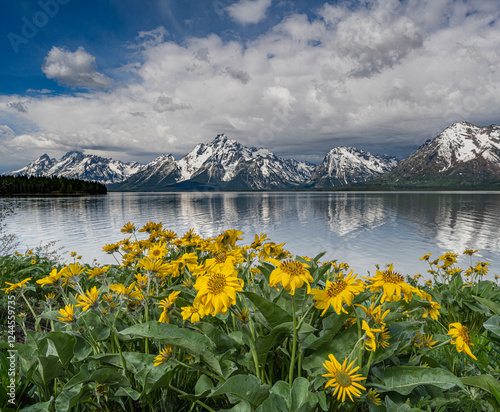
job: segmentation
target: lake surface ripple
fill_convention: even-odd
[[[173,230],[180,235],[192,228],[202,236],[215,236],[227,229],[234,228],[244,232],[244,242],[251,243],[255,233],[267,233],[270,239],[278,243],[286,242],[286,248],[291,252],[312,257],[321,252],[326,251],[324,259],[335,259],[349,263],[356,272],[365,275],[369,269],[373,274],[375,264],[395,263],[395,270],[405,274],[426,273],[428,266],[418,258],[431,251],[436,258],[448,250],[461,253],[468,248],[480,250],[476,258],[491,263],[489,279],[495,273],[500,274],[500,194],[496,192],[250,192],[185,193],[109,193],[105,196],[0,198],[0,203],[14,204],[16,213],[7,220],[7,229],[18,235],[22,245],[21,250],[54,240],[68,251],[76,251],[90,264],[95,257],[102,264],[115,262],[113,258],[101,251],[104,244],[117,242],[126,236],[119,231],[126,222],[132,222],[139,228],[149,221],[162,222],[165,228]],[[469,264],[468,257],[460,261],[463,267]]]

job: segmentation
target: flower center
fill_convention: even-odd
[[[161,254],[161,251],[158,249],[155,250],[151,253],[155,256],[157,256]]]
[[[469,333],[468,332],[468,328],[465,326],[464,325],[460,331],[460,335],[462,338],[465,344],[466,344],[469,346],[471,346],[471,342]]]
[[[345,388],[351,386],[352,382],[352,380],[348,373],[344,372],[346,371],[335,371],[335,376],[337,383],[341,386]]]
[[[401,275],[395,272],[388,271],[384,271],[382,275],[385,282],[397,284],[397,283],[404,282],[404,277]]]
[[[281,270],[291,276],[300,276],[303,272],[304,269],[300,262],[288,260],[281,263],[280,268]]]
[[[225,262],[226,258],[226,253],[222,252],[223,253],[219,253],[215,258],[216,262],[220,264]]]
[[[211,277],[211,278],[208,285],[208,288],[212,294],[217,294],[215,295],[222,293],[226,284],[225,279],[222,274],[216,274]]]
[[[330,298],[335,297],[347,288],[347,284],[345,281],[341,280],[336,282],[331,283],[327,289],[326,290],[327,293]]]

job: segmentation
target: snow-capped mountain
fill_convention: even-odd
[[[479,187],[483,185],[498,184],[500,180],[500,126],[492,125],[483,128],[464,121],[450,126],[435,138],[426,142],[415,152],[403,161],[392,171],[383,177],[387,185],[417,187]]]
[[[324,188],[342,186],[363,182],[383,174],[391,170],[399,163],[395,157],[387,156],[373,155],[362,150],[351,147],[338,147],[331,150],[325,157],[322,163],[315,168],[306,186],[312,188]]]
[[[86,154],[76,151],[72,151],[65,154],[60,160],[52,159],[46,154],[35,160],[25,167],[19,170],[7,173],[11,175],[29,175],[54,176],[59,176],[90,181],[96,181],[105,184],[118,183],[125,180],[142,169],[142,165],[136,162],[131,163],[127,163],[90,154]]]
[[[139,172],[121,185],[117,185],[112,189],[125,190],[161,190],[184,189],[200,189],[207,188],[221,190],[242,190],[281,189],[297,187],[307,180],[314,169],[314,165],[290,159],[279,158],[267,149],[246,147],[220,133],[212,142],[198,144],[194,149],[176,162],[171,155],[159,157],[147,165]]]

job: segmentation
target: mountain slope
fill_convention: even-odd
[[[456,123],[446,129],[433,140],[429,140],[415,152],[403,161],[393,170],[380,179],[376,179],[371,183],[383,184],[396,188],[400,187],[417,188],[445,188],[455,189],[480,188],[500,186],[500,126],[492,125],[485,127],[481,127],[465,122]]]
[[[322,163],[316,167],[306,185],[309,188],[325,188],[343,186],[363,182],[385,173],[393,169],[397,164],[397,158],[386,156],[373,155],[362,150],[351,147],[338,147],[331,150],[325,157]]]
[[[60,160],[51,159],[45,154],[22,169],[9,173],[11,175],[25,175],[58,176],[69,178],[73,178],[90,181],[96,181],[100,183],[107,184],[122,182],[144,167],[137,162],[127,163],[90,154],[86,154],[76,151],[67,152]]]
[[[176,162],[171,155],[160,157],[144,167],[144,169],[122,184],[110,186],[110,190],[150,190],[154,191],[173,190],[261,190],[294,188],[300,185],[309,178],[314,168],[311,164],[288,159],[282,159],[265,149],[250,147],[246,147],[220,133],[212,142],[199,144],[190,152]]]

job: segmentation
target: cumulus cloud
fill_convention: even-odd
[[[166,112],[172,112],[178,110],[188,109],[192,107],[189,102],[185,102],[177,97],[162,95],[158,97],[158,98],[153,106],[154,110],[159,113]]]
[[[7,107],[11,108],[21,113],[27,113],[27,110],[26,103],[19,101],[12,101],[14,102],[9,102],[7,103]]]
[[[242,70],[229,66],[227,66],[224,71],[224,73],[235,79],[240,81],[243,84],[247,84],[251,79],[250,75],[246,72]]]
[[[109,87],[112,82],[110,78],[97,71],[95,57],[90,54],[81,46],[74,52],[54,46],[49,52],[45,60],[42,70],[48,78],[56,80],[58,83],[77,88],[100,89],[105,89]]]
[[[62,151],[77,147],[89,150],[99,147],[132,153],[172,153],[178,158],[200,142],[207,142],[223,131],[246,145],[263,146],[281,155],[310,160],[321,159],[331,148],[341,145],[353,145],[373,152],[407,156],[427,139],[435,136],[455,121],[468,120],[482,125],[499,122],[497,109],[500,103],[500,52],[497,47],[500,40],[500,12],[479,2],[459,3],[449,0],[370,1],[355,9],[327,4],[318,9],[315,18],[300,14],[289,15],[265,33],[244,43],[237,39],[229,41],[214,34],[203,37],[190,37],[181,44],[166,40],[164,29],[145,33],[136,40],[142,45],[127,68],[133,74],[131,82],[74,96],[50,94],[29,98],[29,106],[21,96],[0,96],[0,111],[30,122],[30,129],[19,135],[4,134],[4,147],[33,152],[33,159],[41,154],[36,149]],[[81,55],[94,70],[81,70],[92,77],[97,71],[94,58],[82,49]],[[72,66],[62,57],[75,54],[56,48],[62,67],[82,67],[76,63]],[[423,18],[428,8],[441,15],[437,18]],[[0,122],[16,129],[1,117]],[[23,106],[11,106],[16,102],[22,102]]]
[[[237,3],[233,4],[229,6],[225,9],[231,18],[237,22],[241,24],[254,24],[259,22],[265,18],[267,10],[271,4],[271,0],[241,0]]]

